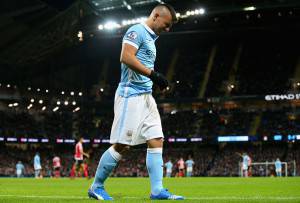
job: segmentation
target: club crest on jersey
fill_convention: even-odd
[[[133,40],[135,40],[137,37],[137,33],[135,31],[131,31],[133,32],[129,32],[127,35],[127,38]]]

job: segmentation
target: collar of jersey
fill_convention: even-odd
[[[146,23],[142,22],[141,24],[144,26],[147,31],[151,34],[155,41],[158,37],[154,32]]]

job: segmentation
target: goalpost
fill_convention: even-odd
[[[265,161],[267,162],[252,162],[250,166],[252,175],[257,176],[270,176],[271,174],[271,172],[275,172],[275,162],[271,162]],[[296,164],[295,160],[291,162],[281,162],[282,164],[282,175],[286,177],[289,175],[292,176],[296,176]],[[239,162],[239,176],[243,176],[242,166],[242,162]]]

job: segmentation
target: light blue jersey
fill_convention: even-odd
[[[123,42],[134,46],[137,50],[136,56],[139,61],[148,68],[154,70],[154,64],[156,57],[156,53],[155,40],[159,37],[144,23],[140,23],[142,24],[137,24],[130,27],[123,38]],[[146,93],[152,93],[152,88],[153,82],[147,77],[136,72],[132,70],[125,64],[121,62],[121,80],[118,87],[117,92],[119,96],[126,97],[130,97]]]
[[[282,164],[280,160],[278,160],[275,162],[275,166],[276,170],[280,170],[282,168]]]
[[[191,177],[192,175],[193,169],[194,161],[190,159],[189,158],[186,162],[185,160],[186,168],[186,175],[187,177]]]
[[[187,160],[185,163],[187,167],[188,168],[192,168],[194,164],[194,161],[192,160]]]
[[[20,162],[19,161],[16,165],[16,174],[18,178],[23,177],[24,167],[24,165]]]
[[[21,163],[17,163],[16,165],[16,169],[17,171],[20,170],[20,171],[24,170],[24,165]]]
[[[34,158],[34,166],[35,170],[38,169],[42,168],[41,167],[40,156],[36,154]]]
[[[166,171],[172,171],[173,164],[169,161],[166,163],[165,162]]]
[[[250,159],[251,158],[247,155],[243,155],[243,165],[248,167]]]
[[[167,161],[169,162],[165,163],[166,171],[166,175],[164,176],[168,177],[171,177],[173,164],[172,165],[171,161]]]

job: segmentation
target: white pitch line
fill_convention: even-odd
[[[274,197],[270,197],[256,196],[250,197],[232,196],[218,196],[214,197],[210,196],[205,196],[207,197],[186,197],[185,200],[265,200],[263,199],[270,200],[296,200],[300,199],[300,196],[282,197],[283,196]],[[143,198],[135,197],[128,197],[124,196],[126,197],[122,197],[122,199],[141,199]]]
[[[300,199],[300,197],[272,197],[256,196],[250,197],[232,196],[223,196],[218,197],[219,196],[215,197],[187,197],[186,200],[296,200]]]
[[[249,197],[235,196],[215,196],[217,197],[209,196],[203,196],[201,197],[187,197],[186,200],[299,200],[300,198],[300,196],[283,197],[283,196],[272,197],[256,196]],[[24,198],[37,198],[56,199],[88,199],[88,197],[78,196],[47,196],[27,195],[1,195],[0,193],[0,197],[5,197]],[[121,197],[121,199],[147,199],[145,198],[129,196],[123,196],[125,197]]]
[[[0,195],[0,197],[14,197],[19,198],[17,197],[26,198],[39,198],[54,199],[88,199],[88,197],[76,196],[44,196],[28,195]]]

